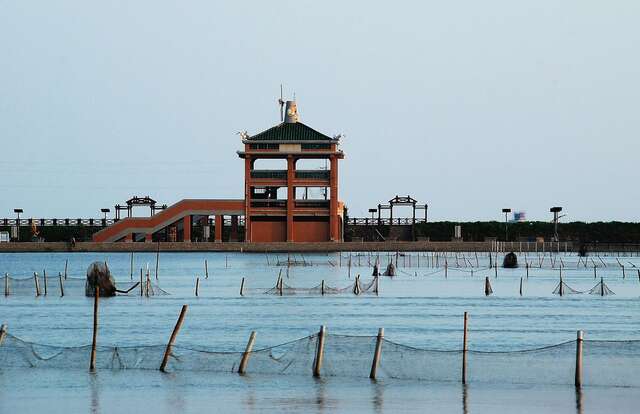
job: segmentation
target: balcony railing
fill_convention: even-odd
[[[287,170],[251,170],[251,178],[266,179],[287,179]]]
[[[322,170],[295,170],[295,177],[298,179],[317,179],[328,180],[330,176],[330,171]]]
[[[298,208],[329,208],[329,200],[295,200],[295,207]]]
[[[254,208],[286,208],[287,206],[287,200],[276,200],[270,199],[266,200],[254,199],[255,200],[251,200],[251,207]]]

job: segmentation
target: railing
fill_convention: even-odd
[[[287,200],[274,200],[270,199],[266,200],[255,200],[255,199],[251,201],[251,207],[264,208],[286,208],[287,204]]]
[[[300,208],[329,208],[329,200],[295,200],[295,207]]]
[[[85,219],[81,218],[73,219],[67,218],[35,219],[29,218],[27,219],[20,219],[19,226],[31,226],[33,222],[35,225],[40,227],[49,226],[109,226],[113,224],[119,220],[113,219],[95,219],[91,218]],[[5,219],[0,219],[0,226],[13,226],[18,225],[16,219],[3,218]]]
[[[423,223],[427,221],[423,218],[416,218],[415,221],[411,218],[395,218],[391,219],[387,218],[349,218],[347,222],[348,225],[359,226],[366,226],[389,225],[410,225],[414,224]]]
[[[300,179],[317,179],[328,180],[330,177],[330,171],[322,170],[295,170],[295,178]]]
[[[250,174],[251,178],[266,179],[287,179],[287,170],[251,170]]]

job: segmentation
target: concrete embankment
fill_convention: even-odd
[[[366,251],[412,251],[487,252],[491,251],[544,252],[552,251],[557,252],[574,251],[574,246],[570,243],[545,243],[509,242],[505,243],[487,242],[430,242],[426,241],[406,242],[393,242],[355,242],[333,243],[329,242],[307,243],[241,243],[229,242],[225,243],[199,242],[184,243],[180,242],[142,243],[108,243],[78,242],[72,247],[69,243],[59,242],[34,243],[30,242],[14,243],[0,243],[0,252],[109,252],[154,252],[158,250],[165,252],[201,252],[205,251],[216,252],[309,252]]]

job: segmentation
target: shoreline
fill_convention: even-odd
[[[386,242],[317,242],[313,243],[289,242],[255,243],[233,242],[117,242],[111,243],[77,242],[73,248],[68,242],[22,242],[0,243],[0,253],[74,252],[233,252],[261,253],[272,252],[321,253],[340,252],[394,252],[398,251],[431,252],[510,252],[508,251],[533,253],[554,252],[576,252],[579,247],[571,242],[547,243],[523,242],[470,242],[458,241],[443,242],[421,241],[410,242],[398,241]]]

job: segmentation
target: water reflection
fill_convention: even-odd
[[[98,374],[94,372],[89,374],[89,381],[90,391],[91,395],[90,402],[89,412],[93,414],[100,413],[100,386],[98,376]]]
[[[583,413],[582,396],[582,391],[580,387],[576,387],[575,390],[576,414],[581,414]]]
[[[321,413],[325,411],[326,405],[326,386],[325,382],[323,378],[315,378],[314,376],[314,381],[316,385],[316,391],[315,404],[318,409],[318,412]]]
[[[374,395],[372,400],[374,412],[379,413],[384,412],[384,384],[381,383],[373,379],[372,383]]]
[[[463,414],[468,414],[468,393],[467,386],[466,384],[462,384],[462,410]]]

